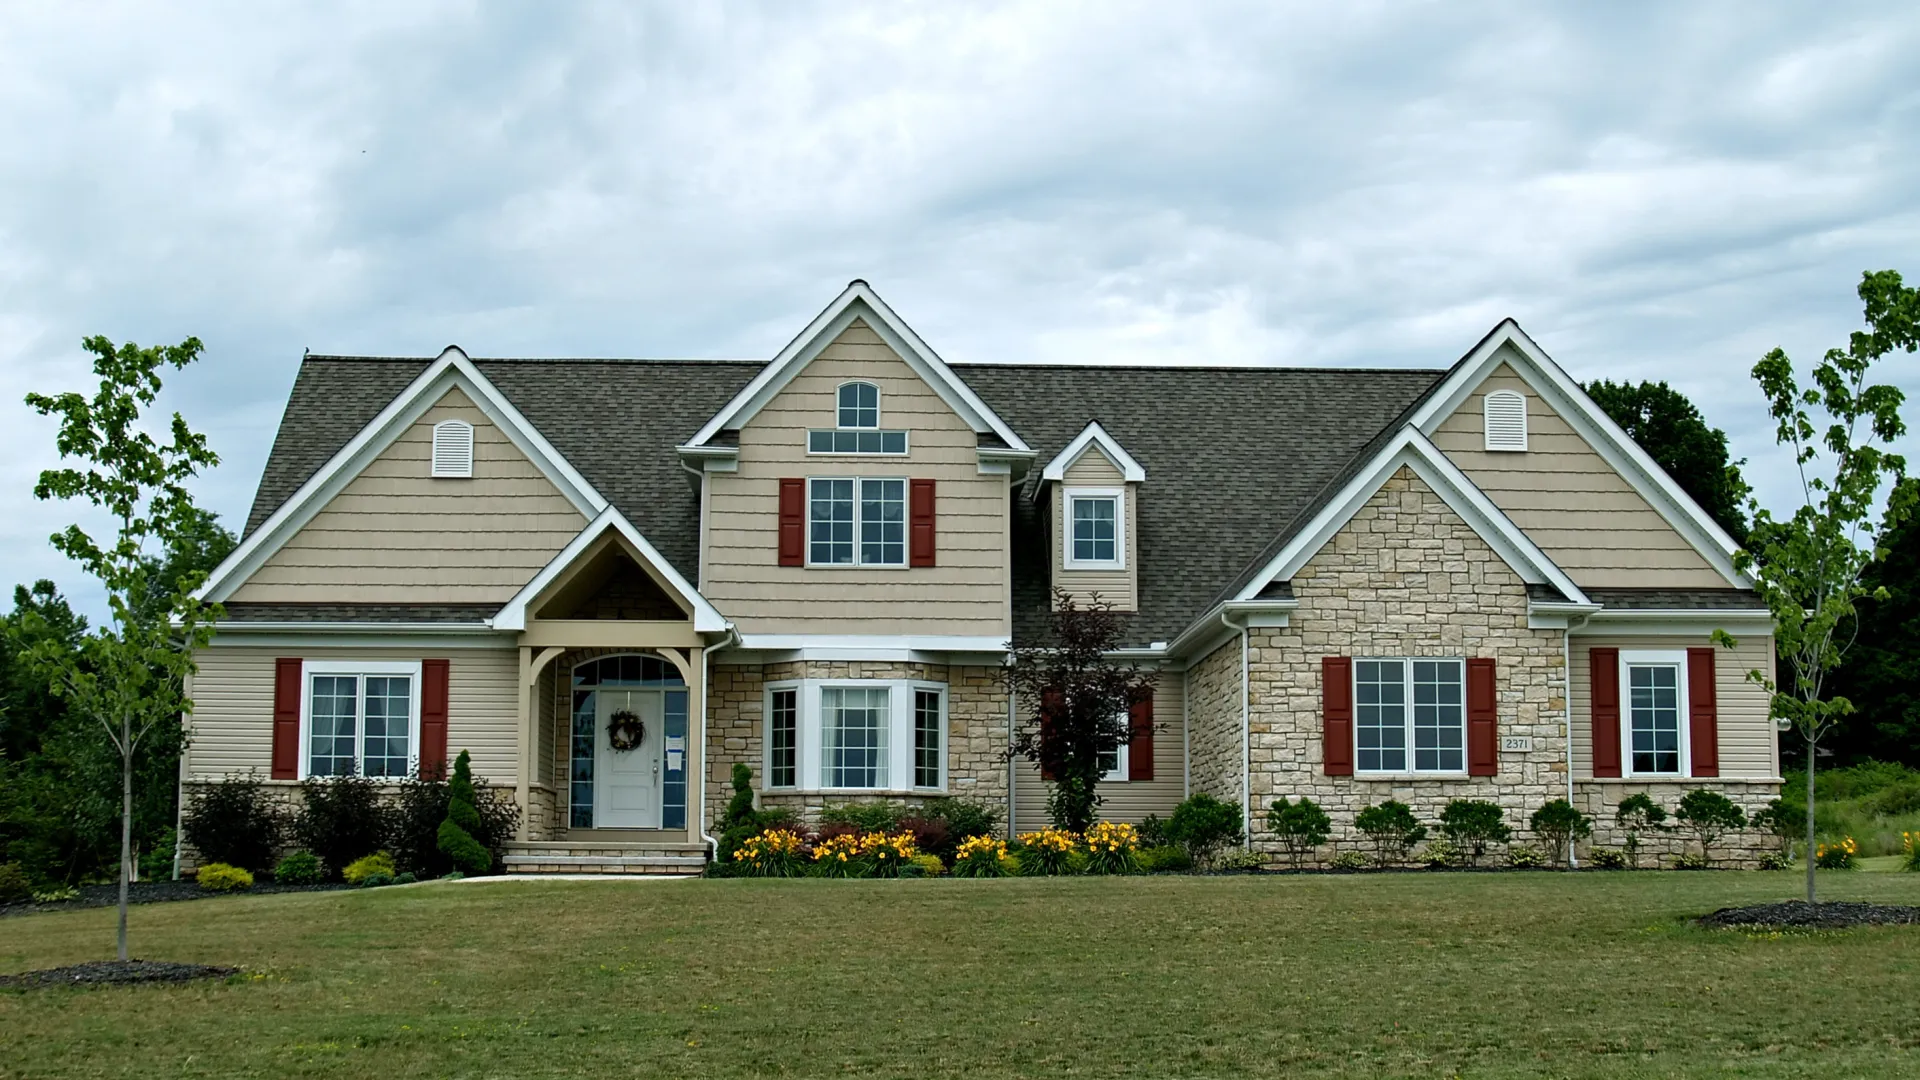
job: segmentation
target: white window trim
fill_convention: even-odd
[[[1690,749],[1691,740],[1688,659],[1685,650],[1622,650],[1619,654],[1618,686],[1620,697],[1620,715],[1621,765],[1623,778],[1641,777],[1661,779],[1684,779],[1692,776]],[[1633,769],[1632,716],[1630,666],[1664,665],[1676,668],[1677,703],[1677,732],[1679,747],[1678,772],[1639,772]]]
[[[1483,445],[1485,450],[1492,452],[1526,452],[1529,447],[1530,425],[1526,397],[1518,391],[1503,388],[1490,391],[1483,396]],[[1517,402],[1520,416],[1519,438],[1518,445],[1496,444],[1492,426],[1492,414],[1496,400],[1503,403]]]
[[[947,684],[913,679],[879,680],[835,679],[799,679],[766,683],[763,695],[763,725],[762,789],[786,793],[844,795],[946,795],[950,786],[950,696]],[[820,783],[825,768],[822,729],[822,691],[829,689],[879,689],[888,689],[888,784],[882,788],[830,787]],[[936,787],[914,786],[915,693],[921,691],[935,692],[940,696],[940,778]],[[772,788],[771,733],[773,693],[785,690],[796,691],[796,786]]]
[[[808,429],[806,456],[816,458],[851,459],[877,459],[897,461],[912,451],[912,445],[910,431],[899,431],[903,435],[904,449],[898,453],[885,451],[865,452],[812,451],[811,446],[811,436],[814,431],[881,431],[885,429],[869,428],[837,428],[829,429]]]
[[[1352,743],[1351,751],[1355,775],[1373,778],[1415,777],[1420,778],[1463,778],[1469,776],[1468,763],[1467,674],[1464,658],[1451,656],[1383,656],[1353,656],[1349,691],[1353,714],[1350,724]],[[1412,663],[1417,661],[1454,663],[1460,672],[1462,698],[1460,707],[1462,742],[1461,752],[1462,768],[1425,770],[1416,768],[1412,686],[1413,682]],[[1366,662],[1397,662],[1403,664],[1405,750],[1406,769],[1372,770],[1361,768],[1358,738],[1360,728],[1358,690],[1360,664]]]
[[[1122,741],[1117,747],[1117,763],[1114,769],[1103,774],[1100,778],[1099,783],[1121,783],[1128,782],[1130,778],[1130,743]]]
[[[473,474],[474,448],[474,429],[471,423],[457,418],[440,421],[433,425],[430,451],[431,467],[430,471],[433,478],[471,478]],[[443,467],[440,451],[440,444],[443,431],[451,432],[458,431],[465,437],[464,469],[451,465]]]
[[[1117,570],[1126,568],[1127,522],[1126,489],[1113,487],[1068,487],[1062,491],[1062,545],[1063,567],[1067,569],[1094,569]],[[1111,560],[1081,560],[1074,557],[1073,510],[1075,499],[1112,499],[1115,506],[1115,558]]]
[[[807,477],[804,491],[806,511],[803,521],[804,534],[805,568],[830,570],[905,570],[911,567],[912,560],[911,481],[905,477],[887,476],[872,476],[825,475]],[[855,484],[853,501],[854,511],[853,529],[854,561],[847,563],[823,563],[813,561],[812,518],[812,484],[820,480],[851,480]],[[861,561],[861,524],[862,507],[861,484],[870,481],[890,481],[902,484],[903,528],[902,560],[897,563],[869,563]]]
[[[881,394],[879,384],[867,379],[851,379],[842,382],[835,387],[835,422],[834,429],[854,431],[877,431],[883,428],[882,417]],[[870,426],[849,426],[840,423],[840,393],[846,387],[855,385],[873,386],[875,394],[875,423]]]
[[[303,664],[299,718],[299,748],[297,778],[303,781],[310,777],[312,681],[315,675],[407,675],[410,679],[408,738],[409,752],[408,776],[417,774],[420,751],[420,720],[422,681],[422,665],[420,661],[346,661],[304,660]],[[356,717],[355,758],[357,771],[364,768],[365,716],[363,711]],[[400,778],[373,778],[377,781],[392,781]]]

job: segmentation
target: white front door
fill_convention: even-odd
[[[663,693],[658,690],[602,689],[596,691],[597,748],[595,766],[595,797],[594,820],[596,827],[621,828],[659,828],[661,823],[664,728]],[[608,728],[615,715],[625,709],[638,717],[644,729],[640,742],[629,750],[614,750]]]

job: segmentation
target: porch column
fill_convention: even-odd
[[[531,839],[530,814],[530,785],[534,762],[533,755],[535,739],[532,726],[537,722],[537,713],[534,707],[534,688],[537,682],[533,664],[533,649],[529,646],[520,646],[519,651],[520,661],[518,746],[516,776],[516,798],[520,811],[517,840],[524,843]]]
[[[687,681],[689,689],[688,748],[688,805],[687,821],[688,843],[698,844],[705,829],[706,802],[705,791],[706,782],[705,737],[707,722],[707,693],[704,648],[688,649],[689,660]]]

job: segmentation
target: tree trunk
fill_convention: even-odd
[[[1816,904],[1815,813],[1815,770],[1816,742],[1809,738],[1807,752],[1806,832],[1805,868],[1806,876],[1806,897],[1809,904]]]
[[[123,794],[121,833],[121,848],[118,901],[117,956],[122,963],[129,959],[127,934],[131,856],[131,830],[133,807],[133,760],[130,717],[123,713],[121,737]]]

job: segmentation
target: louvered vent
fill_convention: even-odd
[[[448,420],[435,424],[433,431],[433,453],[432,476],[439,478],[466,478],[472,476],[473,446],[473,430],[471,424],[458,420]]]
[[[1526,401],[1522,394],[1509,390],[1499,390],[1487,394],[1484,399],[1485,448],[1490,451],[1526,451],[1528,447]]]

